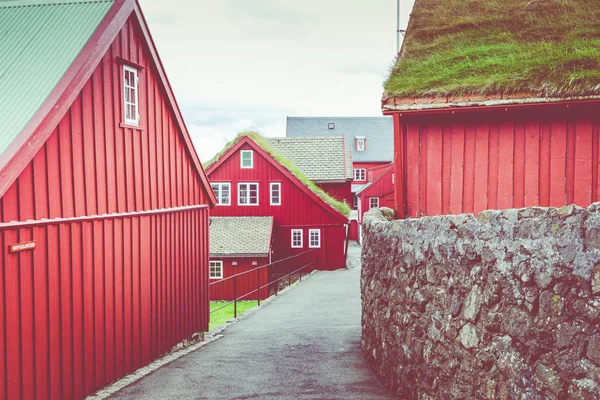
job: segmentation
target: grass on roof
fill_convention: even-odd
[[[542,97],[600,95],[600,0],[416,0],[401,54],[384,85],[386,95],[392,97],[410,97],[479,94],[505,94],[526,92]]]
[[[306,177],[302,171],[294,164],[278,152],[274,150],[263,136],[256,132],[244,131],[237,135],[235,139],[227,143],[225,147],[216,155],[203,166],[207,169],[216,162],[232,147],[244,136],[248,136],[300,181],[304,185],[328,205],[338,212],[346,217],[349,217],[351,210],[345,201],[341,202],[328,194],[319,187],[312,181]]]

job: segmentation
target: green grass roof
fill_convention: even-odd
[[[298,167],[278,152],[274,150],[267,140],[263,136],[256,132],[252,132],[247,131],[241,133],[234,139],[226,144],[222,150],[210,160],[203,165],[207,169],[218,160],[243,137],[247,136],[270,155],[293,175],[305,186],[327,204],[335,210],[346,217],[349,217],[351,210],[347,203],[339,201],[325,192],[312,181],[306,177]]]
[[[386,97],[417,97],[478,94],[489,95],[528,93],[540,97],[562,97],[596,95],[600,94],[600,0],[415,0],[402,51],[384,86]]]

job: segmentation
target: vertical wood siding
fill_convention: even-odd
[[[0,222],[34,220],[30,227],[0,226],[2,269],[0,283],[0,399],[30,398],[66,399],[81,398],[158,357],[184,338],[208,327],[208,212],[207,208],[131,216],[126,213],[205,204],[208,198],[187,151],[151,62],[134,22],[129,20],[69,110],[37,155],[0,200]],[[147,66],[140,74],[140,113],[142,129],[121,128],[122,114],[121,66],[116,56]],[[8,245],[35,239],[37,246],[35,250],[12,254],[7,251]],[[116,214],[93,220],[50,222],[44,219],[85,217],[106,214]]]
[[[326,237],[322,234],[322,245],[319,260],[318,269],[335,269],[344,268],[345,264],[343,243],[345,236],[345,225],[338,220],[333,215],[305,193],[294,183],[273,166],[270,161],[254,151],[254,165],[252,169],[240,169],[240,150],[252,150],[251,145],[245,144],[218,167],[210,172],[209,178],[211,182],[231,182],[231,206],[217,206],[210,214],[214,216],[274,216],[274,236],[275,240],[273,262],[297,253],[296,249],[292,249],[290,235],[286,229],[292,227],[305,230],[306,235],[309,228],[316,228],[332,230],[336,231]],[[259,204],[255,206],[238,206],[238,182],[259,182]],[[270,182],[281,182],[281,206],[270,206]],[[306,251],[308,247],[308,242],[305,238],[303,249],[297,249]]]
[[[359,219],[361,223],[365,212],[367,212],[370,208],[370,198],[375,197],[379,199],[379,207],[385,207],[394,208],[394,185],[392,182],[392,175],[394,172],[394,168],[389,166],[389,163],[387,167],[380,172],[378,170],[378,180],[372,184],[362,192],[360,194],[359,200],[361,203]]]
[[[263,300],[269,297],[269,288],[265,287],[257,291],[259,286],[266,286],[269,282],[269,271],[274,269],[271,267],[267,267],[255,271],[246,273],[236,279],[236,294],[239,300],[242,295],[250,294],[241,299],[242,301],[253,300],[257,300],[260,293],[260,299]],[[269,264],[269,257],[257,258],[225,258],[211,257],[210,260],[219,260],[223,261],[223,279],[248,271],[252,271],[261,266],[265,266]],[[229,301],[234,299],[234,280],[210,279],[210,301],[226,300]],[[257,262],[257,265],[252,265],[253,261]],[[238,265],[233,265],[234,260]]]
[[[352,206],[352,201],[351,182],[346,182],[344,183],[318,183],[317,185],[323,190],[331,196],[341,202],[345,201],[348,205]]]
[[[534,206],[549,206],[558,207],[573,203],[583,207],[599,200],[598,169],[600,146],[598,135],[599,127],[598,112],[589,109],[568,111],[563,109],[543,112],[519,113],[508,111],[499,115],[461,114],[455,117],[401,118],[402,136],[397,130],[395,138],[404,142],[403,164],[396,166],[396,177],[405,172],[404,179],[396,180],[396,191],[405,188],[404,206],[408,217],[445,214],[476,213],[486,209],[501,209]]]

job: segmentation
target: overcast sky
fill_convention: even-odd
[[[284,136],[286,116],[379,116],[383,82],[396,54],[396,0],[304,0],[300,1],[264,0],[139,0],[171,84],[201,160],[206,162],[240,131],[251,127],[268,136]],[[413,0],[401,0],[401,25],[406,26]]]

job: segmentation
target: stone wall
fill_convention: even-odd
[[[389,222],[390,209],[372,210],[365,215],[361,286],[363,305],[363,351],[375,370],[400,398],[533,399],[599,399],[600,393],[600,202],[586,209],[570,206],[558,209],[542,208],[482,212],[476,217],[470,215],[431,217]]]

